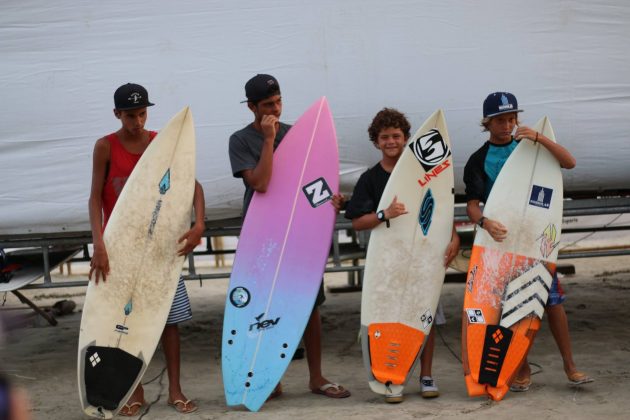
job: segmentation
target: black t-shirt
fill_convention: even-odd
[[[370,213],[376,212],[386,185],[391,174],[383,169],[380,162],[361,175],[354,189],[351,199],[347,204],[345,215],[346,218],[351,219],[357,218]]]
[[[254,169],[260,160],[264,139],[263,134],[255,129],[252,122],[244,128],[232,134],[229,140],[229,155],[233,176],[237,178],[242,178],[242,172],[245,170]],[[278,146],[291,127],[292,126],[284,123],[279,123],[279,125],[274,142],[274,152]],[[243,202],[243,218],[246,213],[254,193],[254,190],[242,179],[246,189]]]

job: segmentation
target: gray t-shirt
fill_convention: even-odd
[[[255,168],[260,158],[264,141],[263,134],[255,129],[252,122],[244,128],[232,134],[229,140],[229,155],[233,176],[241,179],[243,170],[250,170]],[[281,122],[274,141],[274,152],[288,131],[292,126]],[[255,191],[242,179],[246,189],[243,202],[243,218],[245,216],[253,195]]]

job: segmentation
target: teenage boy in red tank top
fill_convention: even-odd
[[[109,270],[108,256],[102,234],[117,199],[127,179],[141,156],[157,133],[144,128],[147,118],[147,107],[155,104],[149,103],[147,90],[139,85],[129,83],[118,88],[114,95],[115,108],[114,115],[121,121],[122,127],[117,131],[98,140],[95,145],[93,157],[93,168],[89,210],[94,249],[89,276],[90,281],[94,273],[96,285],[101,280],[106,281]],[[175,298],[179,311],[183,306],[186,313],[176,314],[174,322],[170,323],[176,305],[172,308],[161,338],[162,347],[165,355],[169,382],[169,393],[168,404],[181,413],[189,413],[197,410],[196,404],[184,396],[180,384],[180,340],[177,322],[191,318],[190,306],[183,282],[180,278],[180,286]],[[177,254],[185,255],[193,251],[199,242],[205,229],[204,216],[205,208],[204,195],[201,185],[196,181],[193,203],[195,218],[195,225],[178,240],[183,244]],[[118,414],[122,416],[134,416],[139,414],[145,402],[143,389],[140,383],[122,410]]]

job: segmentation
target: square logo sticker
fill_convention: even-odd
[[[481,309],[467,309],[467,314],[469,322],[470,323],[477,324],[485,324],[485,319],[483,315],[483,313]]]
[[[552,189],[536,185],[533,185],[531,195],[529,200],[529,204],[535,206],[547,209],[549,208],[553,191]]]
[[[428,308],[421,316],[420,318],[422,322],[424,328],[426,329],[433,321],[433,317],[430,310]]]
[[[307,199],[312,207],[315,208],[323,204],[332,199],[333,193],[323,176],[304,186],[302,189]]]

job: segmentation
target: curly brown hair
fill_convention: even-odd
[[[406,139],[410,137],[410,129],[411,127],[409,122],[404,114],[393,108],[388,108],[386,107],[377,113],[368,129],[370,141],[377,142],[379,133],[384,129],[392,127],[395,128],[399,128],[403,133]]]

